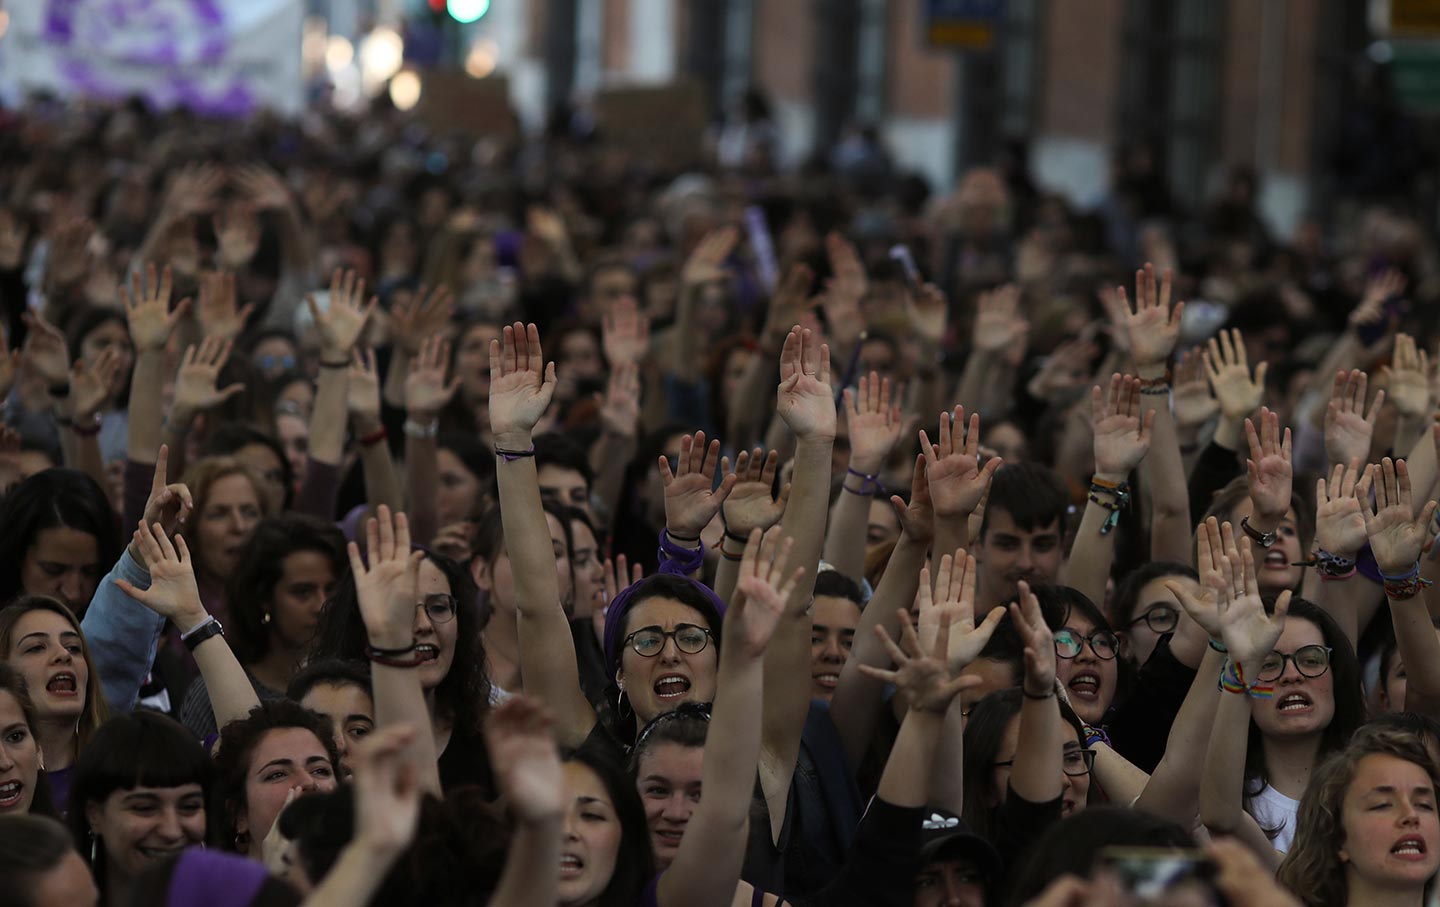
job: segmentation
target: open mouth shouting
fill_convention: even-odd
[[[559,872],[561,880],[578,878],[584,872],[585,864],[582,858],[572,853],[566,852],[561,855],[559,863]]]
[[[1290,569],[1290,564],[1289,559],[1283,551],[1276,548],[1269,551],[1266,555],[1263,561],[1263,569],[1281,571]]]
[[[675,703],[682,699],[689,691],[692,685],[690,679],[682,674],[674,673],[666,673],[656,679],[653,685],[653,690],[661,702]]]
[[[438,660],[440,653],[438,646],[426,643],[416,644],[415,653],[420,662],[429,663]]]
[[[1408,835],[1398,840],[1389,851],[1390,855],[1402,860],[1419,862],[1424,860],[1428,849],[1424,838],[1419,835]]]
[[[24,783],[17,779],[0,784],[0,810],[8,810],[18,808],[21,803],[24,790]]]
[[[60,671],[51,677],[45,687],[47,693],[57,696],[71,698],[78,696],[78,683],[75,673],[68,671]]]
[[[1280,714],[1286,716],[1310,714],[1314,708],[1313,702],[1307,694],[1300,692],[1292,692],[1278,699],[1275,710]]]
[[[1100,698],[1101,679],[1099,673],[1091,669],[1080,669],[1071,677],[1066,686],[1070,696],[1077,701],[1088,703],[1098,703]]]

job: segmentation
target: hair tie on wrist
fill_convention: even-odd
[[[849,467],[846,471],[847,476],[855,476],[861,480],[859,491],[849,488],[842,482],[842,488],[852,493],[864,496],[883,491],[883,486],[879,480],[879,473],[864,473]]]
[[[533,445],[525,450],[512,450],[495,448],[494,452],[502,461],[507,463],[526,458],[533,458],[535,455],[535,449]]]

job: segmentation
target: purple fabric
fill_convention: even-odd
[[[603,647],[607,677],[613,682],[619,665],[622,642],[622,629],[625,624],[625,615],[634,602],[636,595],[646,586],[647,580],[641,580],[618,593],[607,610],[603,639]],[[660,564],[658,573],[678,576],[689,582],[707,598],[717,613],[723,618],[726,608],[725,602],[709,587],[698,581],[688,578],[686,566],[666,557]],[[713,629],[718,635],[719,627]]]
[[[185,851],[178,860],[167,894],[166,907],[248,907],[259,892],[268,876],[263,864],[240,856],[197,848],[192,848]]]

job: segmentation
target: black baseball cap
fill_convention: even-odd
[[[999,852],[987,840],[973,833],[963,819],[946,810],[927,808],[923,817],[919,861],[921,865],[944,859],[958,859],[970,862],[989,882],[999,878],[1003,865]]]

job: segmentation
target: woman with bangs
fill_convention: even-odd
[[[130,902],[129,889],[144,869],[188,847],[204,844],[208,836],[207,803],[214,777],[214,765],[200,744],[177,722],[156,712],[140,711],[110,719],[94,736],[76,763],[67,821],[81,856],[87,859],[101,893],[101,905],[124,905]]]
[[[80,623],[64,604],[48,597],[36,596],[22,599],[0,611],[0,657],[21,675],[34,703],[37,735],[45,760],[51,793],[56,803],[67,803],[75,761],[111,714]]]
[[[1412,734],[1386,728],[1363,729],[1348,746],[1318,766],[1299,808],[1295,841],[1278,870],[1277,879],[1308,907],[1355,907],[1373,905],[1416,907],[1428,903],[1440,866],[1440,813],[1437,808],[1440,773],[1423,740]]]

